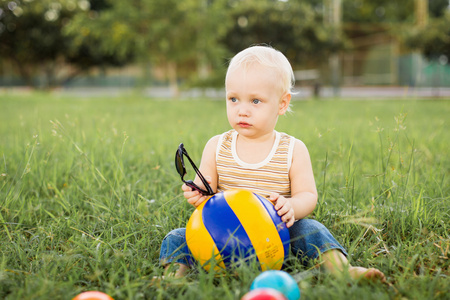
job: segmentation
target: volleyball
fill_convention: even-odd
[[[198,206],[191,216],[186,227],[186,237],[187,245],[193,258],[197,260],[207,272],[212,267],[217,270],[229,268],[243,262],[257,261],[261,270],[280,270],[288,254],[290,236],[286,226],[270,201],[260,195],[244,190],[230,190],[216,194]]]

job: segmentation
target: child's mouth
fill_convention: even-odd
[[[238,125],[243,128],[247,128],[251,126],[249,123],[243,122],[239,122]]]

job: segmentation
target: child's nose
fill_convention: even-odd
[[[242,104],[239,107],[239,112],[238,110],[239,116],[248,116],[250,115],[250,111],[248,105]]]

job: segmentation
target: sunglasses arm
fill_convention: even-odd
[[[199,170],[196,166],[195,164],[189,156],[188,156],[186,151],[184,150],[183,152],[188,159],[192,166],[194,170],[199,177],[209,194],[212,195],[214,194],[214,192],[211,187],[208,183],[207,181]]]

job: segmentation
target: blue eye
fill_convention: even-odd
[[[253,99],[252,102],[253,104],[257,104],[261,102],[259,99]]]
[[[230,100],[232,102],[237,102],[237,99],[235,97],[231,97]]]

